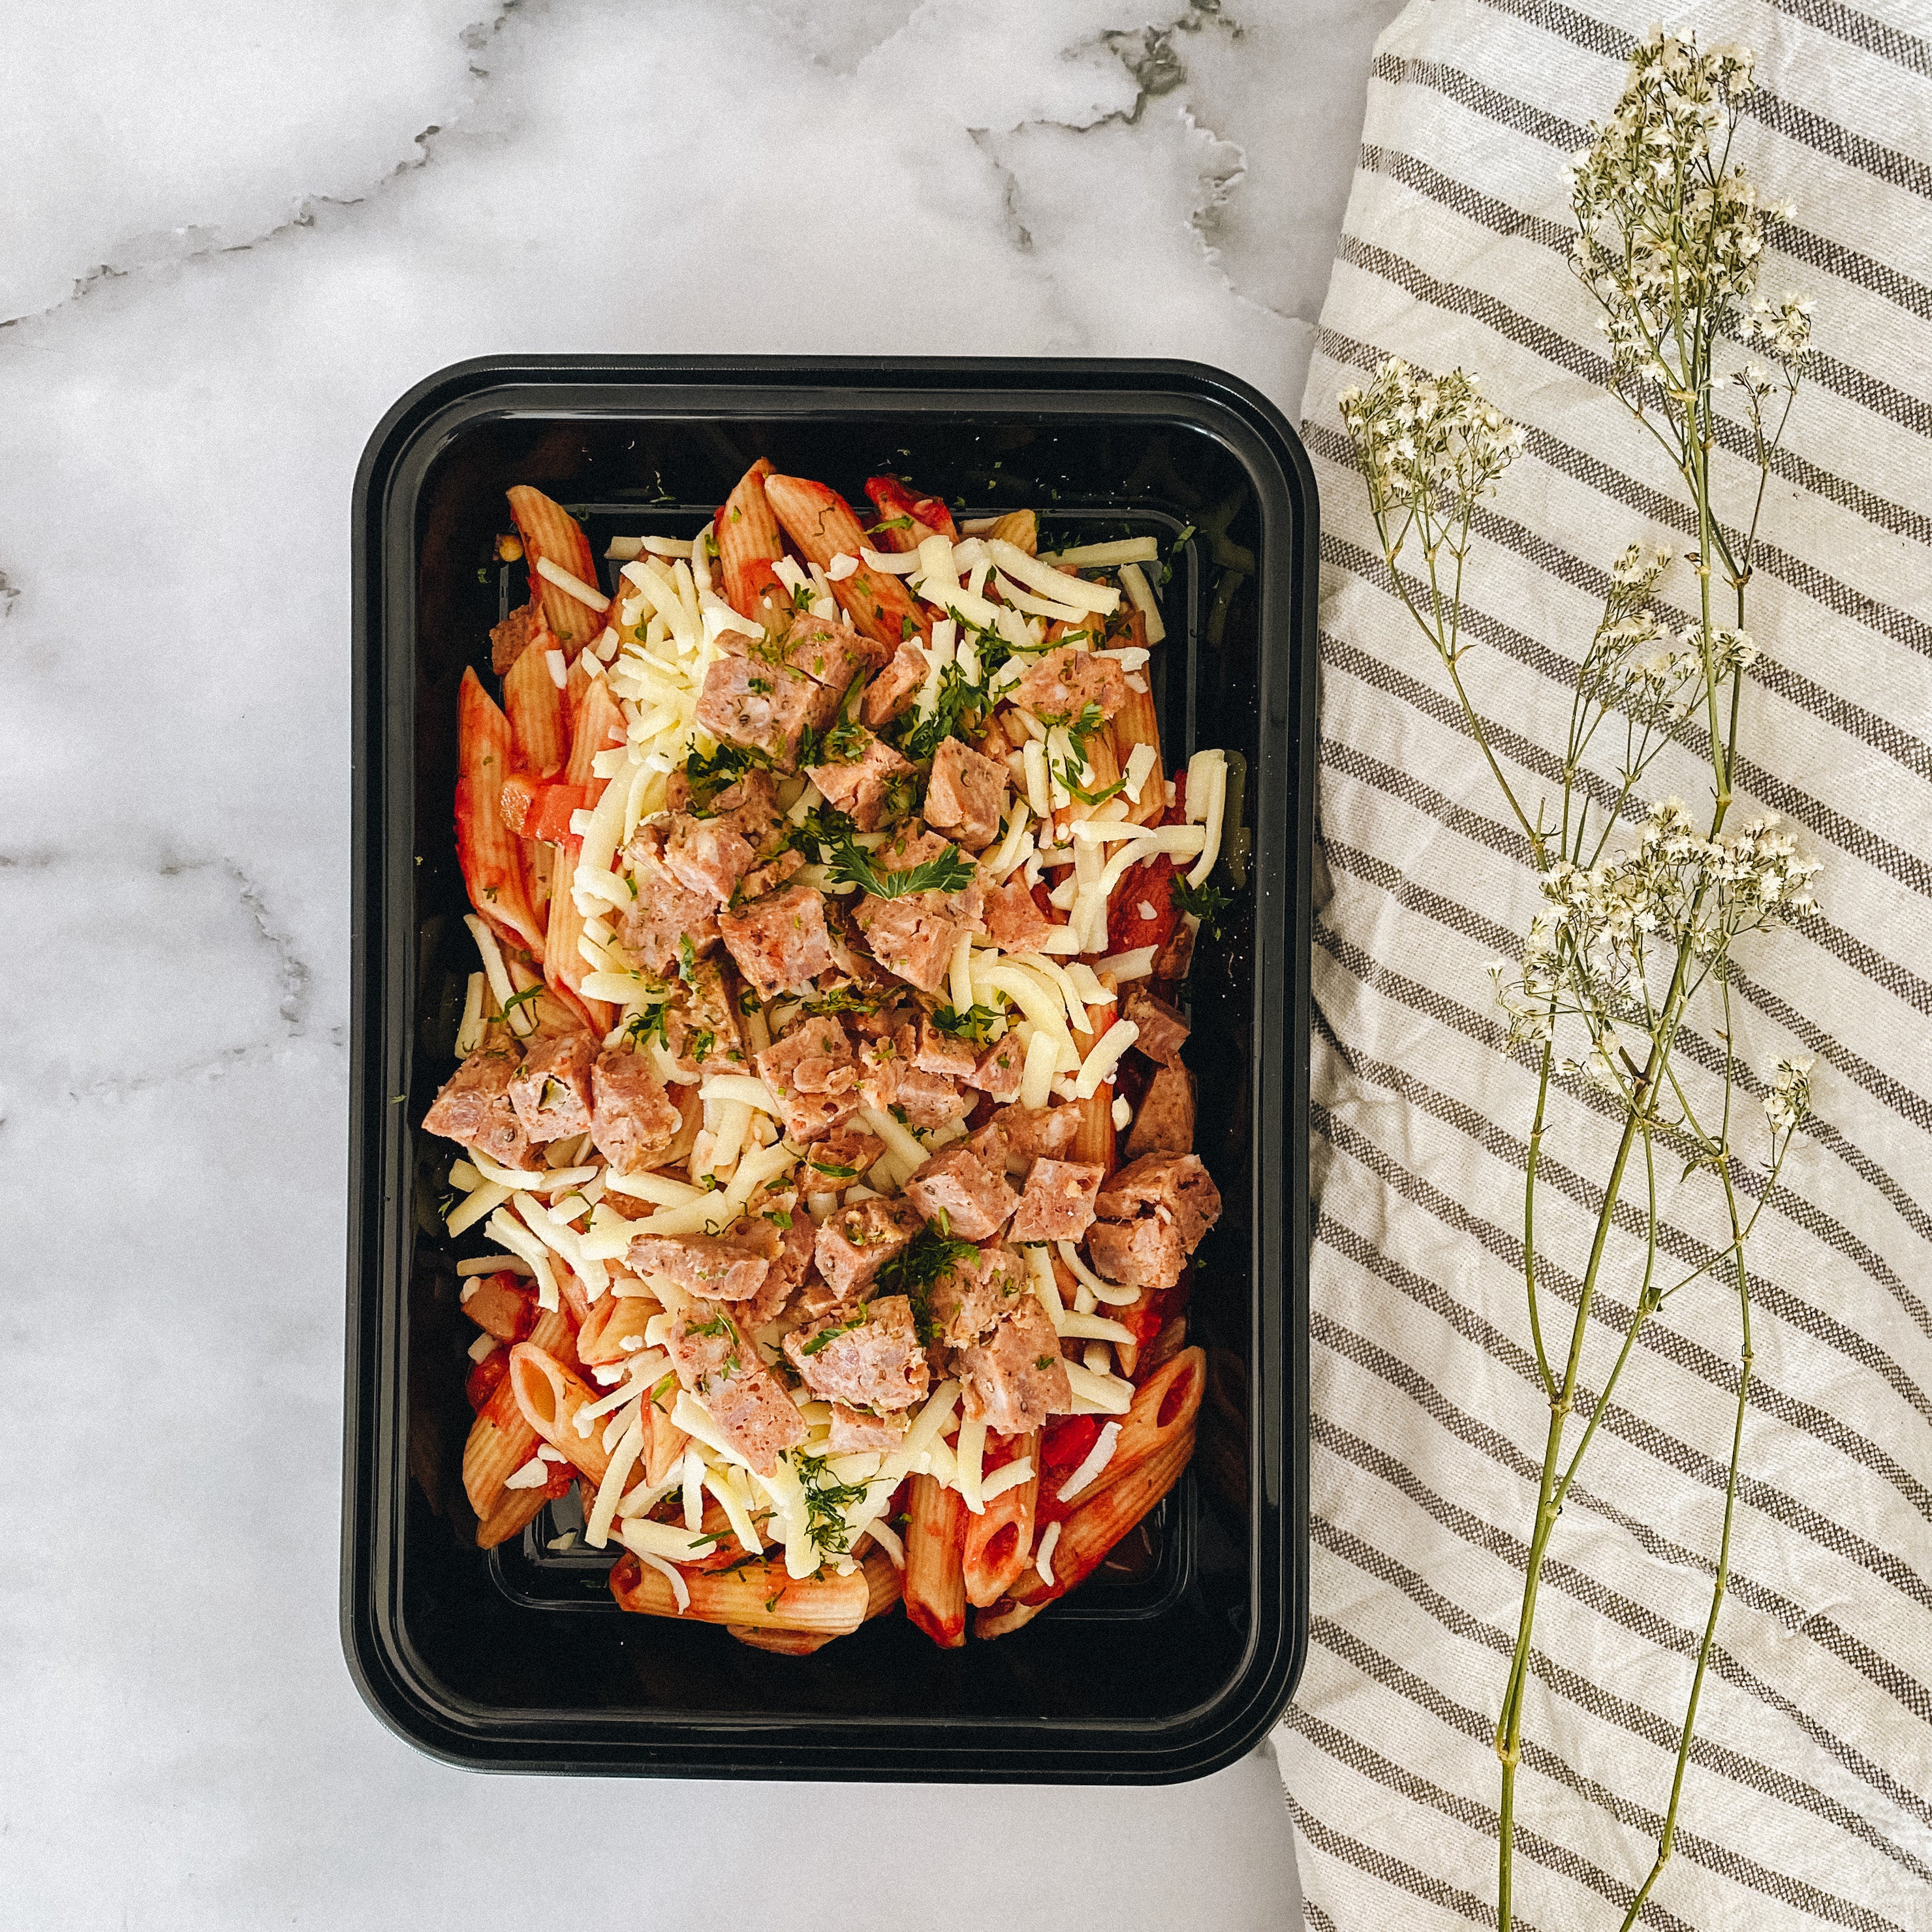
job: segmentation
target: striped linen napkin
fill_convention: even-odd
[[[1490,1742],[1513,1637],[1544,1432],[1520,1274],[1522,1155],[1534,1076],[1505,1052],[1485,963],[1516,954],[1538,897],[1526,854],[1453,710],[1439,659],[1390,592],[1334,398],[1391,352],[1438,371],[1461,364],[1528,434],[1472,559],[1466,676],[1528,801],[1550,787],[1574,663],[1598,619],[1610,563],[1633,538],[1685,544],[1689,520],[1660,453],[1604,390],[1595,306],[1568,270],[1566,160],[1612,106],[1654,0],[1414,0],[1378,45],[1360,157],[1304,408],[1322,499],[1321,851],[1314,971],[1317,1203],[1312,1292],[1312,1634],[1307,1671],[1279,1738],[1312,1925],[1324,1932],[1493,1924],[1498,1768]],[[1738,153],[1767,196],[1798,205],[1767,264],[1762,292],[1815,296],[1815,351],[1767,506],[1750,624],[1762,652],[1748,699],[1741,810],[1784,814],[1823,860],[1820,918],[1744,950],[1736,1012],[1746,1066],[1814,1054],[1816,1114],[1754,1239],[1755,1374],[1732,1570],[1674,1857],[1645,1918],[1660,1927],[1932,1927],[1932,10],[1921,0],[1714,0],[1666,22],[1758,55]],[[1735,1298],[1712,1281],[1675,1297],[1649,1330],[1564,1513],[1543,1587],[1518,1798],[1517,1906],[1526,1927],[1614,1927],[1652,1862],[1713,1568],[1739,1346]],[[1613,1129],[1566,1097],[1545,1150],[1549,1253],[1574,1261],[1599,1201]],[[1621,1234],[1586,1376],[1600,1377],[1632,1288],[1637,1238]],[[1712,1227],[1700,1195],[1666,1203],[1666,1256],[1695,1257]],[[1686,757],[1654,770],[1655,794],[1708,797],[1708,770]],[[1682,566],[1659,592],[1679,612],[1696,599]]]

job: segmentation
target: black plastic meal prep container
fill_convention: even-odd
[[[535,1772],[851,1779],[1162,1783],[1205,1774],[1251,1748],[1280,1714],[1306,1646],[1309,954],[1317,520],[1314,482],[1293,430],[1252,388],[1204,365],[1172,362],[563,357],[477,360],[442,371],[398,401],[368,443],[354,493],[353,957],[342,1633],[352,1674],[372,1709],[426,1753],[466,1767]],[[466,665],[488,670],[489,631],[524,579],[494,559],[510,484],[532,483],[584,518],[599,557],[612,533],[691,534],[758,455],[855,496],[870,473],[898,472],[968,516],[1033,506],[1050,542],[1154,533],[1175,558],[1162,602],[1169,634],[1150,665],[1168,767],[1205,746],[1238,753],[1219,883],[1234,894],[1219,940],[1202,938],[1190,986],[1202,1153],[1223,1193],[1224,1217],[1198,1252],[1189,1325],[1210,1370],[1191,1470],[1107,1569],[1011,1636],[944,1652],[897,1615],[800,1659],[752,1651],[718,1628],[621,1612],[603,1580],[614,1553],[564,1549],[547,1512],[518,1542],[483,1553],[460,1479],[470,1324],[459,1312],[455,1261],[489,1245],[480,1228],[452,1243],[438,1216],[453,1149],[418,1124],[448,1072],[472,951],[453,838],[458,686]]]

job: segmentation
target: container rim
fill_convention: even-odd
[[[495,355],[454,363],[416,382],[383,415],[358,461],[352,503],[352,1019],[340,1630],[349,1671],[370,1708],[400,1736],[434,1758],[466,1768],[514,1772],[890,1780],[1166,1784],[1225,1768],[1260,1742],[1292,1696],[1308,1646],[1309,952],[1312,935],[1318,501],[1312,470],[1297,435],[1275,405],[1240,378],[1198,362],[1150,358],[712,356]],[[384,705],[389,664],[389,532],[400,493],[412,502],[438,451],[466,428],[508,415],[550,418],[774,414],[853,420],[886,412],[1179,422],[1212,435],[1288,512],[1294,539],[1267,562],[1278,606],[1263,628],[1256,857],[1264,805],[1279,814],[1284,863],[1272,905],[1257,886],[1256,998],[1264,968],[1278,988],[1268,1045],[1280,1058],[1276,1115],[1254,1120],[1254,1174],[1280,1178],[1270,1243],[1264,1190],[1255,1238],[1282,1291],[1258,1275],[1251,1316],[1256,1375],[1250,1481],[1267,1499],[1251,1503],[1252,1593],[1270,1598],[1286,1614],[1250,1618],[1246,1648],[1228,1689],[1202,1708],[1153,1723],[666,1717],[650,1741],[607,1734],[637,1716],[563,1711],[493,1716],[442,1688],[390,1612],[400,1527],[383,1497],[382,1474],[401,1454],[394,1363],[384,1359],[404,1275],[392,1234],[406,1210],[403,1118],[392,1102],[410,1022],[388,1010],[386,958],[403,902],[386,871],[385,827],[392,806],[407,814],[414,784]],[[898,1726],[897,1742],[868,1734]]]

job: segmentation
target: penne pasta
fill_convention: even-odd
[[[588,1435],[580,1434],[574,1424],[578,1412],[595,1403],[596,1394],[548,1352],[532,1342],[523,1342],[512,1348],[506,1384],[512,1392],[518,1409],[531,1430],[595,1482],[601,1481],[610,1460],[602,1444],[602,1432],[593,1426]]]
[[[797,1630],[829,1637],[848,1634],[865,1621],[871,1596],[871,1584],[863,1567],[843,1576],[830,1571],[802,1579],[790,1576],[782,1562],[756,1562],[735,1569],[711,1571],[686,1569],[682,1574],[689,1597],[688,1609],[680,1612],[669,1580],[628,1552],[614,1564],[609,1579],[612,1594],[622,1608],[634,1612],[662,1616],[685,1616],[692,1620],[750,1628]]]
[[[522,1532],[541,1510],[549,1498],[545,1490],[537,1488],[502,1491],[490,1514],[479,1521],[476,1540],[478,1549],[489,1550],[509,1540]]]
[[[562,694],[550,674],[543,648],[526,649],[503,677],[503,706],[509,722],[515,764],[523,770],[544,778],[554,775],[564,764],[570,748]]]
[[[962,1560],[968,1508],[957,1490],[943,1487],[934,1477],[916,1474],[909,1483],[910,1517],[905,1532],[904,1602],[908,1616],[941,1647],[957,1648],[964,1642],[966,1600]]]
[[[502,818],[500,794],[510,770],[512,743],[508,721],[483,688],[473,670],[465,670],[458,698],[458,772],[455,811],[456,840],[459,865],[471,902],[478,916],[505,941],[540,952],[544,940],[528,901],[518,844]]]
[[[742,617],[757,619],[768,591],[782,603],[784,594],[772,566],[784,554],[783,537],[763,485],[772,471],[770,460],[760,458],[736,484],[717,513],[715,526],[719,561],[719,578],[725,600]]]
[[[1087,1578],[1125,1534],[1148,1514],[1179,1479],[1192,1454],[1194,1438],[1191,1430],[1166,1441],[1157,1454],[1140,1463],[1130,1474],[1096,1493],[1063,1519],[1052,1559],[1052,1583],[1049,1586],[1034,1570],[1024,1570],[1001,1602],[976,1619],[975,1635],[991,1637],[1018,1625],[1006,1622],[1000,1613],[1012,1604],[1040,1606],[1066,1594]]]
[[[586,587],[595,588],[598,578],[597,564],[580,526],[560,506],[529,485],[517,485],[507,492],[511,512],[524,548],[534,599],[540,604],[547,628],[561,644],[580,648],[593,640],[604,626],[602,615],[541,571],[544,560]]]
[[[786,534],[806,560],[824,568],[840,554],[857,557],[864,545],[862,527],[843,498],[818,482],[773,474],[765,478],[765,494]],[[909,622],[922,633],[930,630],[930,616],[917,607],[896,577],[863,567],[830,586],[854,628],[874,640],[898,646]]]
[[[1025,1481],[990,1498],[981,1514],[971,1517],[966,1526],[962,1552],[963,1585],[967,1602],[979,1609],[990,1606],[1010,1588],[1031,1561],[1036,1502],[1040,1487],[1039,1468],[1040,1432],[1036,1431],[1014,1442],[1014,1460],[1030,1458],[1034,1472]]]

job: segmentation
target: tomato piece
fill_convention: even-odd
[[[526,772],[513,772],[503,787],[501,801],[503,817],[512,831],[525,838],[556,844],[567,844],[572,841],[571,819],[574,812],[592,808],[602,788],[561,781],[540,781]]]
[[[579,1472],[574,1466],[566,1461],[549,1465],[552,1472],[549,1479],[544,1486],[542,1492],[548,1500],[559,1500],[566,1495],[578,1478]]]
[[[1100,1421],[1094,1414],[1077,1414],[1061,1418],[1049,1423],[1043,1435],[1041,1450],[1042,1473],[1059,1475],[1070,1472],[1081,1463],[1091,1450],[1100,1433]]]
[[[925,536],[936,533],[956,542],[958,534],[951,514],[944,502],[937,498],[915,496],[897,478],[874,476],[866,481],[865,490],[883,521],[892,521],[909,516],[918,527],[910,529],[902,526],[877,532],[884,540],[875,547],[883,550],[904,552],[916,549]]]
[[[499,1348],[473,1365],[465,1381],[465,1396],[473,1412],[482,1410],[506,1378],[508,1367],[508,1350]]]
[[[1114,954],[1145,947],[1160,948],[1173,932],[1180,916],[1172,892],[1176,872],[1171,857],[1163,852],[1129,869],[1115,884],[1108,908],[1108,951]]]

